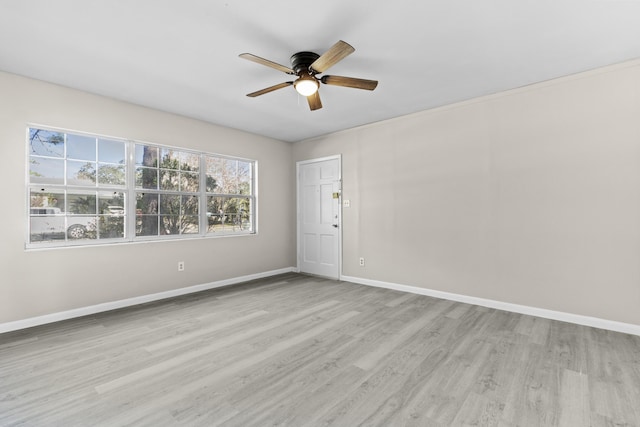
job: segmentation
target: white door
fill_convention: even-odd
[[[301,272],[339,279],[340,269],[340,202],[341,184],[340,157],[335,157],[298,162],[298,267]]]

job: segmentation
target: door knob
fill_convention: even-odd
[[[335,228],[338,228],[338,224],[333,224],[331,225]]]

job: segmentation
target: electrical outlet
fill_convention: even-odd
[[[343,207],[345,208],[349,208],[350,206],[350,200],[343,200]]]
[[[178,271],[180,271],[180,272],[185,270],[185,265],[184,261],[179,261],[178,264]]]
[[[366,266],[365,265],[365,259],[364,257],[360,257],[359,260],[359,265],[362,267]]]

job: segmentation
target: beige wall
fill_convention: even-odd
[[[291,232],[295,220],[293,193],[294,164],[290,144],[45,83],[0,72],[0,144],[2,151],[0,174],[2,201],[0,219],[3,229],[0,235],[0,323],[13,321],[200,284],[295,266],[295,239]],[[26,128],[28,124],[37,124],[107,135],[255,159],[259,166],[258,185],[259,235],[249,236],[74,248],[28,251],[24,249],[26,229],[25,154]],[[181,260],[186,261],[186,272],[178,273],[176,263]]]
[[[294,144],[294,161],[343,154],[343,198],[351,200],[351,207],[343,209],[343,275],[407,285],[640,325],[640,60],[428,111]],[[366,267],[357,266],[360,255],[366,258]]]
[[[4,154],[0,176],[4,203],[0,215],[4,228],[0,240],[0,323],[7,322],[256,273],[295,266],[294,161],[338,154],[343,156],[343,195],[352,205],[343,210],[343,274],[640,325],[640,60],[293,144],[293,148],[290,144],[0,72],[0,142]],[[38,124],[251,158],[259,161],[259,235],[253,236],[31,251],[25,251],[25,130],[28,124]],[[188,262],[186,272],[178,273],[175,266],[180,259]],[[358,267],[359,256],[366,257],[366,267]]]

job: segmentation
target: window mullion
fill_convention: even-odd
[[[200,223],[199,228],[199,233],[201,236],[205,236],[207,232],[208,227],[207,206],[207,198],[206,179],[207,175],[205,155],[200,154],[199,159],[200,171],[199,212],[199,219]]]
[[[132,141],[128,141],[126,145],[127,150],[126,187],[126,216],[125,220],[126,226],[126,237],[128,241],[132,241],[135,239],[136,223],[137,219],[136,214],[136,187],[135,172],[136,168],[135,161],[135,143]]]

